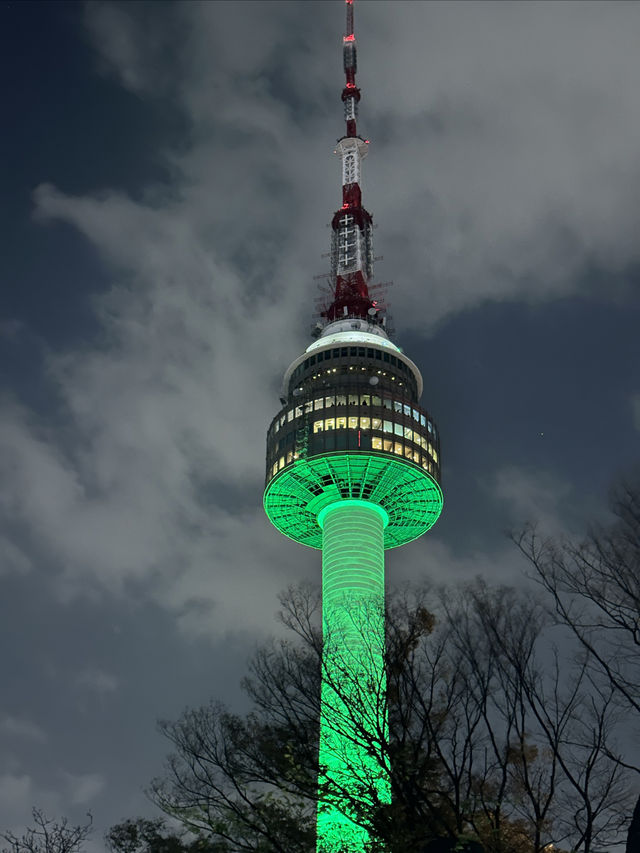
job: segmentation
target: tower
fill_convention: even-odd
[[[342,204],[331,220],[331,294],[322,311],[316,338],[285,372],[281,399],[283,406],[268,427],[264,508],[274,527],[299,543],[322,550],[322,613],[324,642],[321,697],[319,784],[330,804],[319,807],[317,823],[318,853],[364,851],[370,835],[358,825],[354,802],[365,796],[383,803],[390,801],[389,778],[380,762],[371,757],[371,747],[386,734],[384,655],[384,551],[417,539],[435,523],[442,509],[439,435],[431,415],[419,404],[424,385],[419,369],[388,336],[383,306],[371,296],[373,271],[372,216],[362,205],[361,168],[369,143],[358,135],[356,124],[361,93],[354,81],[357,69],[352,0],[346,0],[347,26],[343,41],[345,84],[342,94],[346,132],[335,148],[342,165]]]

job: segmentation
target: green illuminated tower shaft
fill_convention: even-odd
[[[391,800],[386,774],[379,760],[371,755],[373,749],[380,755],[386,736],[384,653],[384,529],[388,523],[388,516],[380,507],[367,501],[343,500],[331,504],[322,511],[318,519],[323,531],[322,544],[322,586],[324,650],[319,759],[321,769],[320,788],[326,787],[330,799],[348,800],[350,806],[364,802],[364,807]],[[361,850],[369,839],[368,833],[349,818],[337,804],[319,808],[317,830],[319,850]]]
[[[391,797],[385,746],[387,739],[386,692],[384,661],[384,551],[418,538],[434,524],[442,510],[439,433],[432,418],[419,402],[424,386],[419,368],[389,338],[383,303],[369,294],[373,272],[372,215],[362,207],[360,180],[362,162],[368,151],[368,141],[357,135],[356,120],[360,91],[355,84],[356,58],[352,0],[346,0],[347,28],[343,44],[346,83],[342,93],[347,131],[334,149],[342,161],[342,205],[332,218],[331,263],[332,287],[316,328],[316,340],[287,368],[282,385],[281,408],[268,429],[264,509],[275,527],[296,542],[322,550],[323,604],[323,659],[320,712],[317,853],[365,853],[372,838],[371,818]]]

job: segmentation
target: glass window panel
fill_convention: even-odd
[[[382,428],[382,422],[380,418],[372,418],[371,421],[371,428],[374,430],[381,430]]]
[[[419,412],[415,409],[413,409],[412,412],[414,420],[416,420],[418,423],[420,418]]]
[[[369,394],[364,394],[360,395],[360,404],[363,405],[369,406],[371,403],[371,398]]]
[[[360,420],[360,428],[362,429],[369,430],[371,421],[369,417],[361,417]]]
[[[404,432],[403,430],[403,426],[401,424],[395,423],[394,426],[394,432],[396,435],[403,436]]]
[[[404,429],[404,437],[408,439],[409,440],[413,440],[413,431],[411,427],[404,426],[406,427],[402,428]]]
[[[412,459],[413,457],[413,452],[411,447],[409,446],[405,446],[404,453],[405,457]]]
[[[394,401],[393,404],[393,408],[395,412],[402,413],[402,403],[399,401]]]
[[[434,449],[432,451],[432,455],[435,462],[437,463],[438,461],[438,454],[434,447]]]
[[[374,357],[374,352],[372,348],[367,348],[366,355],[367,353],[367,357],[373,359]]]
[[[304,362],[304,367],[305,369],[309,367],[309,360],[307,357]]]
[[[288,411],[287,416],[287,420],[288,422],[292,421],[294,413],[294,410],[292,409]]]
[[[315,365],[316,361],[316,357],[315,356],[311,356],[309,360],[309,366],[311,366]]]
[[[357,353],[359,357],[365,357],[365,348],[363,347],[358,347],[357,349]]]
[[[314,401],[314,410],[318,410],[322,409],[324,404],[324,400],[323,398],[319,398]]]
[[[336,348],[332,350],[332,357],[334,358],[338,358],[340,354],[340,350]]]
[[[336,397],[336,405],[341,406],[342,404],[342,406],[346,405],[346,395],[342,394],[337,394]]]
[[[396,357],[392,356],[390,358],[390,363],[395,366],[396,364]]]
[[[385,451],[389,452],[393,452],[393,443],[394,442],[389,439],[384,439],[383,442],[383,447]]]
[[[382,450],[383,448],[382,439],[377,437],[373,437],[372,440],[372,449],[378,450]]]
[[[380,407],[382,405],[382,401],[380,396],[376,395],[372,395],[371,398],[371,405]]]
[[[356,417],[349,417],[348,421],[350,430],[351,429],[357,429],[358,427],[358,418]]]
[[[409,417],[411,417],[411,406],[404,404],[403,409],[405,415]]]
[[[359,396],[356,394],[349,394],[348,397],[348,402],[350,406],[358,406],[359,404]]]
[[[305,413],[309,413],[312,411],[312,407],[313,405],[312,401],[309,401],[304,404],[304,411]]]
[[[334,405],[335,403],[335,395],[330,395],[332,396],[327,396],[325,399],[325,407],[330,407]]]
[[[292,462],[293,458],[293,453],[294,452],[290,451],[287,453],[286,462],[288,464],[290,464]]]
[[[324,354],[323,352],[319,352],[317,356],[317,361],[318,363],[324,360]]]
[[[431,421],[428,421],[427,426],[429,432],[433,434],[434,430],[433,429],[433,425]]]
[[[335,419],[333,418],[328,418],[330,419],[325,419],[324,426],[325,430],[333,430],[335,427]]]
[[[383,355],[383,359],[385,362],[389,362],[390,360],[390,354],[385,352]]]
[[[355,347],[351,347],[350,350],[349,355],[352,357],[356,357],[357,355],[357,348]]]
[[[420,423],[422,427],[425,427],[426,425],[426,420],[425,415],[420,415]]]
[[[341,357],[346,357],[348,354],[348,348],[344,347],[342,349],[341,347],[340,353]]]
[[[393,406],[393,402],[391,398],[387,397],[383,397],[383,407],[387,409],[391,410]]]
[[[403,447],[402,443],[398,442],[395,442],[394,446],[394,450],[395,454],[402,456],[403,454]]]
[[[280,470],[281,469],[283,468],[285,463],[285,459],[284,456],[281,456],[278,462],[278,466]]]
[[[418,464],[420,464],[420,455],[418,451],[413,451],[413,460]]]
[[[303,413],[302,410],[302,406],[297,406],[295,409],[295,417],[297,418],[301,417]]]
[[[375,353],[375,357],[377,360],[381,360],[382,356],[382,354],[380,350],[376,350]]]
[[[272,469],[272,476],[275,476],[276,472],[277,474],[278,466],[278,462],[276,461],[273,466]]]
[[[340,417],[336,418],[336,428],[339,429],[346,429],[346,417]]]
[[[384,432],[391,433],[393,432],[393,424],[392,422],[388,420],[384,420],[383,424],[383,428]]]
[[[313,427],[313,432],[316,433],[323,431],[323,420],[319,420],[314,422]]]

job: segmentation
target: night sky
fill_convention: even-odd
[[[330,216],[341,203],[339,163],[332,149],[342,131],[341,2],[4,2],[0,22],[3,97],[0,320],[1,395],[0,442],[0,828],[25,829],[32,804],[79,821],[90,808],[97,826],[91,850],[102,850],[101,834],[118,819],[157,814],[143,792],[169,750],[155,723],[216,696],[242,708],[239,679],[254,645],[276,629],[277,594],[294,581],[320,579],[320,556],[277,535],[262,512],[265,438],[285,368],[308,344],[318,274],[326,272]],[[441,428],[445,509],[433,532],[387,557],[389,583],[412,580],[528,582],[506,531],[536,520],[547,531],[580,535],[589,519],[606,518],[607,488],[637,460],[640,425],[640,51],[639,3],[436,3],[358,2],[360,130],[372,142],[364,166],[363,201],[374,217],[378,280],[395,282],[388,295],[399,343],[424,372],[423,402]]]

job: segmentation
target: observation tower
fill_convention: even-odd
[[[343,41],[345,84],[342,93],[346,131],[334,148],[342,166],[342,204],[332,217],[330,292],[321,310],[315,339],[284,373],[281,397],[282,407],[268,429],[264,505],[268,518],[279,531],[299,543],[322,551],[322,611],[324,650],[321,699],[319,787],[323,793],[317,819],[317,851],[323,853],[364,851],[371,836],[359,825],[357,804],[368,798],[372,807],[391,801],[391,790],[384,764],[371,755],[382,748],[386,732],[384,653],[384,551],[412,541],[431,528],[442,510],[439,434],[433,419],[420,402],[424,384],[419,368],[389,337],[385,310],[372,282],[374,263],[371,214],[362,206],[361,169],[370,144],[357,133],[356,123],[361,92],[356,85],[356,44],[353,22],[353,0],[346,0],[347,26]]]

